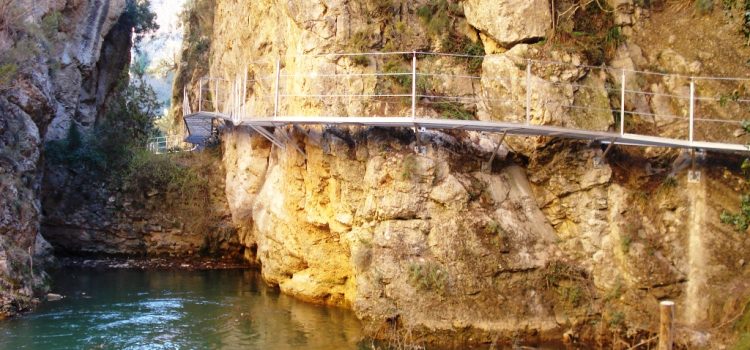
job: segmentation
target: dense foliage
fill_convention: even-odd
[[[156,21],[156,14],[151,9],[151,5],[150,0],[127,0],[125,11],[122,16],[122,20],[126,26],[133,28],[134,40],[137,45],[145,36],[150,34],[159,29],[159,26]]]
[[[71,166],[84,167],[87,171],[114,173],[126,170],[135,150],[144,148],[149,138],[155,134],[153,123],[160,111],[161,105],[153,88],[143,80],[144,73],[143,68],[133,64],[128,77],[128,72],[124,72],[117,93],[108,105],[106,115],[94,128],[90,134],[82,136],[75,122],[71,123],[67,138],[63,140],[48,142],[46,146],[46,154],[50,161]]]
[[[720,218],[723,223],[733,225],[737,231],[746,231],[750,225],[750,194],[746,194],[741,197],[740,211],[735,213],[726,211],[722,212]],[[745,159],[742,165],[742,169],[746,175],[750,176],[750,159]],[[746,132],[750,132],[750,122],[744,122],[743,127]]]

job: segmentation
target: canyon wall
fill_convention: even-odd
[[[603,150],[599,145],[540,137],[507,137],[494,164],[487,165],[500,136],[466,132],[425,132],[333,127],[277,128],[276,136],[290,141],[280,149],[249,129],[227,125],[223,137],[227,200],[247,259],[261,265],[264,277],[284,292],[309,301],[352,308],[376,337],[392,338],[399,328],[415,340],[460,344],[533,337],[566,339],[643,335],[656,330],[658,300],[676,299],[682,342],[697,346],[726,342],[727,323],[750,295],[746,280],[750,272],[744,258],[750,239],[719,220],[721,211],[736,208],[744,186],[738,170],[739,157],[711,154],[700,156],[701,182],[688,184],[686,173],[690,158],[676,150],[615,147],[602,162]],[[613,86],[622,86],[622,69],[642,69],[689,74],[725,74],[703,53],[687,44],[696,34],[711,42],[720,30],[730,37],[733,50],[746,52],[738,35],[716,14],[692,20],[675,20],[691,10],[683,7],[664,9],[645,8],[630,1],[611,1],[612,14],[592,6],[580,16],[557,17],[573,3],[558,2],[553,16],[548,1],[300,1],[197,1],[213,10],[213,19],[188,23],[196,38],[209,38],[210,46],[197,51],[195,42],[185,44],[183,57],[197,57],[201,63],[183,67],[174,90],[178,101],[185,86],[193,98],[199,95],[195,83],[203,74],[230,79],[246,70],[257,79],[273,74],[277,58],[281,60],[282,90],[316,95],[340,90],[334,83],[312,83],[300,73],[372,73],[383,68],[382,61],[315,54],[378,51],[470,51],[479,44],[487,55],[481,62],[479,82],[432,85],[434,91],[460,96],[479,94],[498,98],[512,95],[511,101],[461,106],[479,120],[524,119],[526,59],[561,61],[567,66],[532,68],[531,123],[582,128],[593,130],[618,130],[617,115],[606,110],[620,107],[619,95],[610,93]],[[627,127],[675,136],[685,130],[686,121],[648,117],[684,113],[685,101],[669,101],[659,97],[685,93],[690,80],[657,75],[642,79],[628,77],[626,89],[655,92],[647,96],[631,94],[623,102],[632,117]],[[286,102],[280,109],[290,115],[368,115],[393,107],[378,101],[331,102],[319,99]],[[457,58],[419,57],[419,67],[447,67],[452,74],[472,74],[471,62]],[[272,84],[258,83],[247,96],[255,110],[273,114]],[[565,45],[565,32],[574,37],[586,29],[593,35],[584,45]],[[377,84],[365,81],[347,87],[363,94],[376,93]],[[420,100],[418,115],[438,115],[442,112]],[[725,87],[718,83],[707,83],[700,89],[710,95]],[[576,111],[570,105],[601,105],[603,110]],[[698,132],[705,136],[728,131],[715,126]],[[715,28],[699,35],[688,28],[698,25]],[[734,75],[747,74],[747,68],[735,65]],[[706,112],[726,113],[706,104]],[[395,115],[410,108],[396,106]],[[604,63],[613,69],[596,69]],[[672,36],[661,35],[669,27]]]
[[[51,256],[51,247],[40,234],[41,207],[42,149],[44,140],[63,137],[72,121],[87,129],[94,124],[123,70],[129,63],[130,29],[122,26],[119,21],[126,6],[126,0],[66,1],[21,1],[4,2],[0,23],[0,44],[2,75],[0,90],[0,201],[0,318],[12,315],[31,306],[37,293],[44,291],[47,283],[43,267]]]
[[[182,177],[195,176],[201,179],[186,185],[178,178],[169,179],[173,184],[152,181],[150,177],[142,181],[121,183],[101,174],[99,179],[88,176],[69,176],[50,171],[48,166],[43,188],[42,205],[45,211],[42,226],[43,235],[55,249],[56,255],[89,256],[167,257],[190,258],[240,258],[243,249],[238,243],[238,236],[233,226],[225,192],[225,172],[219,156],[206,151],[201,153],[188,153],[150,156],[151,166],[163,171],[169,171],[170,165],[188,168],[195,172]],[[142,171],[152,171],[148,164]]]

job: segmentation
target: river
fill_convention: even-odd
[[[263,283],[258,272],[247,270],[170,271],[66,269],[55,273],[53,291],[66,296],[63,300],[43,303],[35,312],[16,319],[0,321],[0,349],[269,349],[363,349],[360,323],[349,310],[311,305],[281,294]]]

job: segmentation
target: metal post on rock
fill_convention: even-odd
[[[417,64],[416,51],[413,51],[412,68],[412,93],[411,100],[412,98],[411,114],[413,120],[417,119],[416,118],[416,82],[417,76],[416,72]],[[416,124],[415,127],[416,129]]]
[[[274,113],[274,118],[278,116],[279,106],[279,101],[280,79],[280,59],[276,60],[276,64],[275,91]]]
[[[625,103],[626,77],[626,73],[624,69],[622,69],[621,74],[621,91],[620,122],[620,133],[623,137],[625,133]]]
[[[202,112],[202,106],[203,98],[202,100],[203,82],[203,78],[202,78],[200,79],[199,80],[199,99],[198,108],[198,112]]]
[[[695,97],[695,82],[694,78],[691,78],[690,85],[690,91],[689,114],[689,141],[692,142],[694,141],[694,131]]]
[[[672,301],[665,300],[660,302],[659,311],[660,309],[660,319],[658,343],[658,350],[673,350],[674,334],[674,325],[675,303]]]
[[[219,81],[217,78],[215,81],[215,103],[215,112],[218,113],[219,111]]]
[[[531,95],[532,91],[531,80],[531,65],[532,63],[530,59],[527,59],[526,76],[526,124],[529,125],[531,121]]]
[[[243,120],[245,112],[246,114],[247,89],[248,73],[248,69],[246,65],[244,68],[243,84],[242,93],[242,106]]]

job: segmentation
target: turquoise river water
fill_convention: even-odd
[[[255,271],[241,270],[181,271],[99,270],[71,269],[55,273],[53,291],[65,295],[64,300],[44,303],[35,312],[16,319],[0,321],[0,349],[234,349],[367,349],[361,342],[361,325],[351,312],[340,309],[317,306],[298,301],[266,286]]]
[[[369,350],[373,348],[371,341],[363,340],[361,325],[350,310],[312,305],[282,294],[265,284],[256,270],[218,270],[196,271],[174,270],[96,269],[65,269],[53,273],[53,292],[65,295],[64,300],[45,302],[32,313],[13,319],[0,321],[0,350],[33,349],[47,350],[68,349],[254,349],[273,350],[299,349],[312,350]],[[544,349],[561,349],[557,346],[545,346]],[[381,345],[377,349],[388,349]]]

